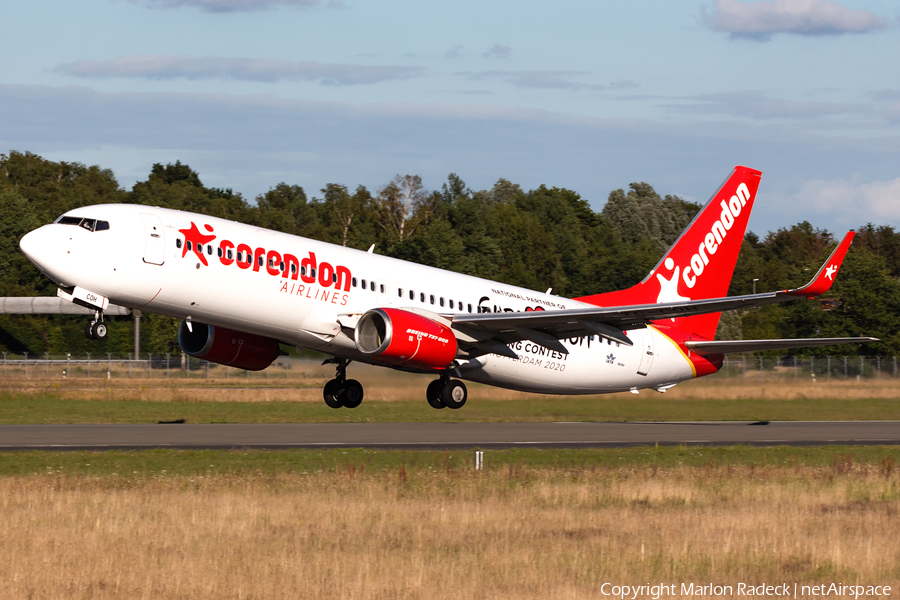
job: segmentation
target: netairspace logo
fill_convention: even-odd
[[[665,597],[684,597],[688,596],[717,597],[741,597],[739,596],[793,598],[813,596],[854,598],[879,597],[890,597],[892,590],[891,586],[877,585],[846,585],[839,583],[800,584],[796,583],[763,584],[738,583],[733,585],[721,585],[710,583],[687,583],[628,585],[605,583],[601,586],[601,594],[606,597],[635,600],[637,598],[651,598],[655,600]]]

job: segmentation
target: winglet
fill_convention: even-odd
[[[851,230],[845,236],[838,246],[832,253],[819,270],[813,279],[806,285],[800,288],[787,291],[790,295],[807,297],[811,298],[822,294],[828,291],[832,286],[834,279],[838,272],[855,234]]]

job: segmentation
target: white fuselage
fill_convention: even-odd
[[[62,286],[78,286],[107,297],[114,304],[253,333],[341,357],[373,363],[357,350],[351,324],[356,316],[376,307],[392,307],[448,316],[457,313],[570,309],[590,306],[577,301],[213,217],[162,208],[128,205],[96,205],[72,210],[67,215],[108,221],[109,229],[93,231],[75,225],[53,224],[39,228],[22,239],[23,252],[51,278]],[[652,327],[626,332],[635,343],[633,348],[593,336],[562,340],[569,353],[559,353],[527,340],[510,345],[520,360],[490,354],[460,363],[461,378],[517,390],[559,394],[587,394],[646,388],[661,389],[693,377],[692,365],[673,341]],[[244,258],[249,250],[252,259],[237,262],[238,251]],[[196,249],[201,244],[202,260]]]

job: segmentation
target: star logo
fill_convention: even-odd
[[[188,244],[191,243],[191,249],[197,256],[204,266],[208,266],[207,260],[203,254],[203,245],[215,239],[216,235],[203,235],[192,220],[190,229],[181,229],[178,231],[185,236],[185,243],[183,247],[182,259],[188,251]],[[207,231],[212,232],[213,228],[209,225],[203,225]]]
[[[833,265],[829,265],[826,269],[825,277],[828,279],[833,281],[833,277],[836,271],[837,271],[837,267],[836,266],[832,264]]]

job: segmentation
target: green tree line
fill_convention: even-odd
[[[640,182],[611,192],[602,211],[596,213],[575,190],[543,186],[528,191],[502,178],[489,190],[471,190],[457,174],[450,174],[439,190],[426,190],[419,175],[399,175],[376,190],[331,183],[310,198],[301,186],[279,183],[250,202],[230,189],[205,187],[198,173],[183,163],[153,165],[147,178],[127,190],[120,187],[112,171],[96,166],[50,161],[34,154],[13,151],[0,157],[0,245],[0,296],[56,295],[56,287],[19,252],[18,240],[27,232],[78,206],[123,202],[166,207],[212,215],[359,249],[374,245],[378,253],[450,270],[570,297],[623,289],[642,280],[701,207],[672,195],[660,196],[649,184]],[[862,225],[828,302],[801,302],[727,314],[720,325],[719,338],[759,338],[873,335],[885,341],[860,348],[861,353],[891,355],[900,351],[900,236],[891,226]],[[747,233],[729,294],[751,293],[755,279],[758,292],[793,287],[806,283],[836,243],[833,235],[803,222],[760,236]],[[132,350],[133,324],[130,318],[110,318],[110,335],[102,343],[84,339],[84,317],[0,315],[0,348],[7,352],[36,354],[87,353],[123,355]],[[142,322],[142,351],[156,354],[177,353],[176,320],[147,314]],[[819,348],[801,352],[843,354],[848,348]]]

